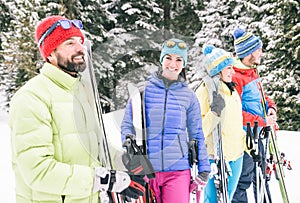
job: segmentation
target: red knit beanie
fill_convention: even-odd
[[[56,27],[51,34],[46,37],[43,42],[39,47],[40,52],[44,60],[46,61],[48,56],[50,55],[53,50],[63,42],[68,39],[75,36],[81,37],[84,42],[84,37],[80,29],[75,27],[73,24],[70,29],[64,29],[60,26]],[[38,43],[43,34],[55,23],[60,20],[68,20],[67,18],[60,16],[49,16],[43,20],[37,25],[35,33],[35,39],[37,43]]]

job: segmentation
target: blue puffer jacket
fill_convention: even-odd
[[[210,172],[210,166],[208,161],[208,157],[204,141],[204,136],[202,130],[202,122],[199,102],[194,92],[188,88],[186,82],[173,82],[170,86],[166,86],[163,80],[158,77],[157,73],[153,73],[147,80],[145,92],[145,107],[147,134],[148,156],[156,172],[157,171],[173,171],[190,169],[190,167],[188,156],[188,143],[192,138],[199,140],[198,149],[199,158],[198,173],[205,171]],[[126,134],[134,134],[134,130],[132,122],[132,107],[129,99],[121,128],[122,137],[124,138]]]

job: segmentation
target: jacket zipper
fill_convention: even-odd
[[[164,109],[163,119],[162,128],[162,138],[161,147],[162,163],[162,171],[164,171],[164,157],[163,150],[164,142],[163,144],[164,140],[164,134],[165,128],[164,130],[165,122],[166,106],[167,101],[168,87],[167,85],[166,88],[165,94]]]
[[[78,103],[81,109],[81,111],[83,115],[85,122],[85,126],[86,132],[87,130],[89,134],[90,133],[88,128],[87,121],[88,123],[87,118],[86,111],[84,110],[86,110],[83,105],[82,101],[78,98],[76,97],[76,93],[74,93],[74,97],[75,99]],[[88,148],[89,151],[91,148],[91,143],[89,138],[88,143],[89,150]],[[91,160],[91,156],[89,156],[89,163],[90,165],[92,161]],[[86,146],[84,146],[82,147],[86,148]]]

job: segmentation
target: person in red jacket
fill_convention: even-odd
[[[257,69],[258,65],[260,65],[263,54],[262,49],[262,42],[259,37],[256,36],[251,33],[247,32],[240,28],[237,28],[234,32],[234,43],[236,56],[234,60],[234,66],[235,74],[232,79],[236,84],[236,89],[240,96],[242,103],[243,124],[245,130],[247,122],[249,122],[253,128],[254,121],[258,121],[259,131],[262,127],[276,125],[277,115],[277,108],[275,103],[267,96],[262,100],[262,86]],[[259,159],[252,157],[246,152],[244,152],[243,166],[242,173],[240,177],[238,185],[233,198],[232,203],[244,203],[248,202],[247,197],[247,191],[253,180],[253,187],[255,198],[256,196],[256,183],[254,161],[261,160],[263,172],[265,172],[265,156],[264,147],[266,139],[259,139],[259,149],[261,156]],[[269,202],[272,202],[267,180],[266,182],[266,186]]]

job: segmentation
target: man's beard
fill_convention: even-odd
[[[77,72],[75,73],[83,72],[86,68],[86,63],[84,62],[77,64],[76,64],[72,62],[68,61],[65,67],[64,65],[63,65],[59,63],[58,65],[64,70],[68,71],[69,72]]]
[[[67,61],[62,58],[63,57],[58,56],[57,59],[58,57],[58,66],[64,70],[68,72],[74,72],[79,73],[77,72],[82,72],[86,69],[86,65],[85,61],[79,63],[75,63],[73,62],[73,58],[77,56],[72,56],[71,59],[71,61],[67,60]]]

